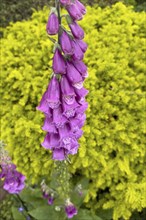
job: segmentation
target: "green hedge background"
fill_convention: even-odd
[[[88,13],[80,23],[85,30],[86,34],[85,41],[88,43],[89,47],[84,60],[89,68],[89,77],[86,81],[85,85],[90,92],[87,98],[89,104],[89,108],[87,112],[87,122],[84,128],[84,135],[81,139],[79,153],[75,156],[71,158],[72,164],[69,170],[75,175],[86,176],[90,181],[88,193],[85,200],[86,207],[91,208],[93,212],[97,213],[100,208],[107,209],[113,209],[113,220],[123,218],[128,220],[134,211],[140,211],[146,207],[146,201],[144,195],[146,185],[145,181],[146,175],[144,168],[145,158],[145,80],[144,72],[145,68],[145,52],[146,48],[145,41],[146,28],[144,12],[135,12],[132,7],[127,7],[121,3],[117,3],[111,7],[107,7],[103,9],[97,6],[93,8],[87,7]],[[42,175],[50,176],[52,165],[51,154],[40,146],[45,134],[41,129],[43,122],[43,114],[37,111],[36,108],[48,84],[49,77],[51,73],[50,68],[52,64],[52,53],[53,45],[49,40],[45,31],[45,27],[49,10],[46,6],[42,11],[35,12],[30,20],[12,24],[4,30],[4,36],[2,40],[1,60],[2,66],[2,78],[1,82],[2,86],[1,94],[2,140],[8,144],[7,148],[21,171],[25,174],[32,183],[37,183]]]
[[[3,27],[7,26],[11,21],[15,22],[16,21],[20,21],[26,19],[28,19],[32,14],[34,10],[34,9],[39,10],[43,8],[45,6],[49,6],[49,7],[54,5],[54,0],[25,0],[21,1],[13,0],[3,0],[2,2],[1,0],[0,11],[0,20],[1,24],[0,26]],[[145,0],[91,0],[82,0],[83,3],[89,5],[99,4],[99,6],[103,7],[114,4],[114,3],[119,2],[123,2],[128,5],[134,5],[136,10],[146,10],[146,5]]]

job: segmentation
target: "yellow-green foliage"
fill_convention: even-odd
[[[84,59],[89,68],[89,77],[86,81],[86,86],[90,91],[88,96],[89,108],[87,112],[87,122],[84,128],[84,135],[81,139],[81,144],[78,155],[72,157],[73,162],[71,168],[72,173],[78,172],[86,176],[91,179],[89,192],[85,200],[86,205],[96,211],[99,207],[108,208],[114,208],[113,219],[118,219],[122,217],[127,220],[130,216],[133,210],[140,210],[146,206],[146,202],[144,196],[145,183],[144,178],[144,157],[145,151],[144,140],[144,124],[145,120],[144,115],[145,102],[144,97],[145,81],[144,76],[145,60],[145,54],[144,49],[145,44],[144,33],[146,33],[145,26],[144,13],[136,13],[130,7],[128,8],[121,3],[118,3],[111,8],[87,8],[88,13],[80,24],[85,29],[86,35],[85,39],[89,46],[89,48]],[[3,89],[2,94],[2,140],[8,144],[8,148],[14,160],[23,172],[33,182],[38,179],[40,175],[49,175],[51,170],[52,163],[50,153],[41,147],[40,144],[45,134],[41,130],[41,126],[43,122],[43,114],[37,111],[36,108],[47,86],[51,71],[49,68],[52,64],[52,52],[53,46],[47,37],[45,27],[48,15],[48,10],[46,7],[44,10],[33,14],[32,20],[16,23],[7,28],[2,39],[2,85]]]

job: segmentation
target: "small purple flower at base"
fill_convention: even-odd
[[[68,55],[72,55],[73,53],[72,41],[71,40],[68,34],[66,33],[68,32],[63,31],[60,37],[60,42],[62,50],[64,53],[64,54]]]
[[[8,172],[6,177],[4,181],[4,185],[3,188],[11,194],[18,194],[22,191],[25,186],[24,182],[26,177],[17,171],[15,170],[11,170],[13,171]]]
[[[65,74],[66,72],[66,64],[63,56],[58,48],[57,48],[54,55],[53,60],[53,67],[52,67],[55,74]]]
[[[70,202],[70,200],[67,200],[65,206],[65,210],[66,214],[69,219],[73,218],[74,215],[77,215],[77,210],[73,203]]]
[[[74,21],[74,22],[69,25],[70,28],[72,33],[75,38],[80,40],[84,38],[84,32],[82,28]]]
[[[52,205],[54,201],[54,197],[50,195],[49,194],[48,203],[50,205]]]
[[[48,22],[46,28],[48,34],[50,35],[54,35],[58,33],[59,29],[59,21],[57,15],[55,13],[51,13],[49,17]]]
[[[24,208],[23,207],[19,207],[18,210],[19,212],[23,212],[24,210]]]

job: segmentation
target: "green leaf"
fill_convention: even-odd
[[[33,210],[28,213],[33,217],[38,220],[61,220],[59,219],[64,220],[65,218],[64,213],[60,212],[62,211],[58,212],[56,211],[53,206],[45,205],[47,206],[41,206],[36,209]]]
[[[88,210],[84,209],[80,209],[78,212],[78,214],[71,219],[74,220],[103,220],[103,219],[93,214]]]
[[[13,218],[15,220],[21,220],[19,219],[24,220],[27,219],[22,215],[24,214],[20,213],[16,207],[12,207],[11,209]]]

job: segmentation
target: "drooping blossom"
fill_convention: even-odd
[[[48,34],[51,35],[56,35],[58,33],[59,29],[59,23],[57,15],[53,12],[53,13],[50,14],[48,20],[46,28]]]
[[[60,43],[62,50],[64,53],[64,54],[68,55],[72,55],[73,53],[73,49],[72,42],[68,34],[66,33],[68,32],[63,31],[60,37]]]
[[[84,32],[82,28],[76,23],[78,22],[73,21],[75,22],[70,23],[69,26],[73,35],[75,38],[80,40],[84,38]]]
[[[83,15],[81,11],[75,3],[71,4],[67,6],[66,7],[67,10],[69,14],[73,20],[81,20],[83,17]]]
[[[60,3],[65,6],[70,5],[72,3],[71,0],[60,0]]]
[[[58,48],[57,48],[54,55],[53,60],[53,67],[52,67],[55,74],[65,74],[66,72],[66,64],[63,56]]]
[[[77,215],[77,210],[73,203],[71,203],[69,199],[66,201],[65,208],[65,210],[66,214],[69,219],[73,218],[74,215]]]

